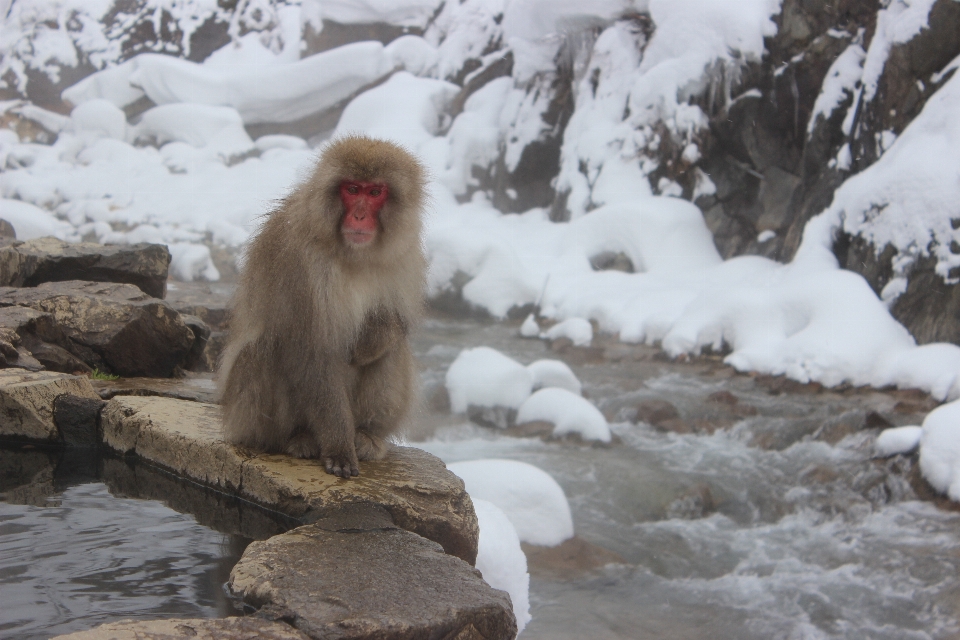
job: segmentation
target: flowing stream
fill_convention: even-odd
[[[960,631],[960,516],[948,503],[917,500],[924,489],[911,456],[873,460],[873,441],[881,426],[917,424],[933,404],[918,393],[853,389],[825,390],[768,377],[737,374],[713,356],[686,363],[670,362],[655,349],[595,339],[594,348],[551,351],[544,341],[519,338],[517,324],[431,319],[416,342],[428,398],[424,433],[414,435],[415,443],[449,462],[480,458],[509,458],[531,463],[550,473],[564,489],[570,502],[577,536],[584,544],[552,557],[527,548],[531,577],[531,621],[521,637],[554,640],[586,638],[780,639],[957,638]],[[585,394],[608,416],[619,442],[607,447],[508,436],[441,411],[443,374],[462,347],[491,346],[526,364],[540,358],[563,358],[583,382]],[[640,402],[666,400],[676,408],[680,419],[669,432],[631,421]]]
[[[768,377],[737,374],[714,356],[673,363],[653,348],[598,337],[591,349],[551,349],[545,341],[519,338],[518,325],[432,316],[415,338],[414,347],[423,369],[424,407],[408,440],[448,461],[503,457],[528,462],[548,471],[564,489],[572,507],[576,538],[553,551],[528,547],[532,618],[521,638],[549,640],[643,638],[812,640],[822,638],[960,638],[960,513],[951,504],[928,496],[917,476],[915,456],[873,459],[872,443],[881,426],[917,424],[934,403],[912,392],[851,389],[825,390]],[[234,613],[222,586],[249,540],[280,532],[285,524],[153,470],[111,459],[71,461],[58,454],[20,448],[0,450],[0,637],[41,638],[123,618],[210,617]],[[493,346],[525,364],[540,358],[565,359],[584,384],[584,393],[608,416],[617,440],[610,446],[511,435],[477,425],[444,409],[443,379],[447,368],[463,347]],[[668,401],[679,415],[659,428],[633,421],[639,404]]]

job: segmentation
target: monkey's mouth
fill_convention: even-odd
[[[376,236],[376,231],[356,230],[344,230],[343,234],[346,241],[350,244],[358,246],[369,244]]]

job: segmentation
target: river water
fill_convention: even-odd
[[[531,640],[677,638],[689,639],[960,638],[960,514],[947,502],[930,500],[917,476],[914,457],[873,460],[872,442],[882,425],[917,424],[934,404],[917,393],[854,389],[827,390],[733,372],[714,356],[672,363],[653,348],[598,338],[593,348],[552,350],[544,341],[519,338],[517,325],[433,316],[416,336],[414,346],[422,365],[425,403],[409,441],[450,462],[478,458],[507,458],[529,462],[549,472],[567,492],[577,539],[552,552],[526,546],[530,566],[532,619],[521,637]],[[3,450],[0,513],[0,637],[39,638],[124,618],[225,616],[234,612],[221,587],[248,542],[283,530],[284,523],[150,469],[111,459],[76,464],[37,450]],[[515,436],[474,424],[444,409],[442,387],[444,372],[462,348],[482,345],[497,348],[525,364],[540,358],[565,359],[584,384],[584,392],[610,419],[616,440],[610,447]],[[658,428],[633,420],[638,404],[665,401],[679,416]]]
[[[773,378],[737,374],[710,356],[685,363],[669,362],[653,348],[595,339],[595,348],[552,351],[544,341],[519,338],[517,325],[432,319],[415,345],[427,369],[423,382],[428,399],[427,430],[416,444],[450,462],[478,458],[507,458],[529,462],[549,472],[564,489],[570,502],[577,536],[603,560],[613,551],[617,562],[594,568],[581,547],[572,549],[566,560],[539,560],[529,548],[532,620],[521,637],[554,640],[586,638],[787,639],[960,638],[960,513],[919,499],[913,485],[923,494],[912,457],[873,460],[873,440],[883,424],[917,424],[933,404],[918,393],[849,389],[830,391]],[[584,393],[607,415],[620,442],[608,447],[507,436],[436,409],[444,371],[462,347],[492,346],[526,364],[540,358],[564,358],[584,384]],[[631,422],[639,402],[668,400],[680,415],[679,433]]]

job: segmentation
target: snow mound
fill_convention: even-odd
[[[168,245],[171,256],[170,273],[175,279],[188,282],[197,280],[216,281],[220,279],[220,275],[213,263],[209,248],[204,245],[185,243],[176,243]]]
[[[562,338],[567,338],[571,340],[575,346],[589,346],[593,338],[593,331],[591,323],[586,319],[578,317],[573,317],[562,321],[551,327],[547,331],[542,334],[544,338],[551,340]]]
[[[120,140],[125,139],[127,128],[126,117],[123,111],[111,102],[102,99],[98,99],[82,103],[72,110],[71,115],[75,132],[84,131]]]
[[[445,380],[450,399],[452,412],[464,413],[469,405],[486,406],[501,406],[517,409],[530,395],[533,385],[533,376],[526,367],[498,351],[488,347],[479,347],[462,351],[448,369]]]
[[[142,114],[140,123],[131,129],[131,140],[154,138],[159,145],[174,141],[183,142],[199,148],[206,148],[226,156],[242,154],[252,149],[254,144],[245,129],[240,115],[235,109],[228,107],[186,103],[162,105],[152,108]]]
[[[519,408],[516,419],[517,424],[541,420],[555,424],[553,435],[578,434],[585,440],[598,440],[602,442],[611,442],[611,434],[608,423],[602,413],[586,399],[566,389],[560,388],[545,388],[531,395]]]
[[[919,462],[921,472],[926,480],[939,492],[945,494],[954,501],[960,501],[960,400],[936,408],[923,421],[923,432],[920,442],[920,453]]]
[[[567,364],[559,360],[547,359],[540,359],[527,366],[533,378],[534,389],[553,387],[565,389],[577,395],[582,393],[582,384]]]
[[[472,498],[479,525],[479,540],[476,567],[490,586],[507,592],[510,596],[520,632],[532,618],[529,611],[529,576],[526,557],[522,550],[516,530],[502,510],[489,501],[477,498]]]
[[[0,199],[0,217],[10,223],[14,228],[18,240],[28,240],[45,236],[54,236],[62,240],[73,241],[79,240],[73,227],[68,224],[57,219],[46,211],[25,201],[5,199]]]
[[[918,426],[906,426],[902,427],[889,428],[882,431],[878,436],[875,445],[877,455],[884,457],[900,454],[909,453],[915,449],[919,444],[923,433],[923,428]]]
[[[574,530],[569,505],[564,491],[548,473],[531,464],[512,460],[498,459],[483,459],[448,464],[448,469],[463,480],[471,499],[487,500],[501,509],[513,525],[521,541],[542,546],[555,546],[573,536]]]

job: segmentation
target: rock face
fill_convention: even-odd
[[[72,344],[52,314],[21,306],[0,307],[0,351],[4,365],[36,370],[42,368],[66,373],[89,372],[91,368],[71,352]]]
[[[50,442],[58,442],[61,436],[54,417],[56,400],[59,396],[70,395],[99,402],[99,397],[93,389],[88,378],[51,372],[30,372],[20,369],[2,369],[0,373],[0,437],[11,437]]]
[[[10,242],[0,247],[0,286],[33,287],[46,282],[77,280],[124,283],[135,285],[148,295],[160,299],[164,298],[171,255],[165,245],[143,243],[134,245],[102,245],[94,243],[69,243],[53,237],[45,237],[23,242]]]
[[[129,620],[104,624],[90,630],[57,636],[52,640],[170,640],[186,638],[192,638],[196,640],[246,640],[252,638],[260,638],[264,640],[306,640],[306,636],[288,625],[255,618],[234,618],[219,619],[176,619],[149,621],[139,621]]]
[[[485,584],[479,572],[458,558],[445,554],[439,545],[392,525],[388,516],[371,512],[305,526],[262,542],[252,542],[231,573],[229,586],[233,593],[258,610],[260,616],[287,621],[314,638],[336,640],[375,638],[385,640],[412,640],[427,638],[513,639],[518,630],[508,595]],[[317,603],[316,593],[324,595]]]
[[[460,479],[448,472],[441,461],[428,453],[410,447],[396,447],[381,461],[361,463],[361,476],[350,480],[342,480],[325,472],[321,462],[245,451],[223,442],[219,406],[160,397],[115,397],[105,406],[101,414],[104,444],[121,453],[134,453],[144,459],[167,468],[180,475],[278,510],[303,522],[311,522],[326,517],[350,505],[379,505],[388,513],[394,525],[439,543],[447,553],[473,564],[476,558],[479,531],[472,505]]]
[[[195,341],[195,333],[184,322],[179,314],[161,300],[149,296],[133,285],[76,281],[44,283],[31,288],[0,287],[0,307],[26,307],[50,316],[66,337],[66,343],[54,335],[54,347],[65,343],[67,350],[87,365],[124,376],[169,377],[188,355]]]

